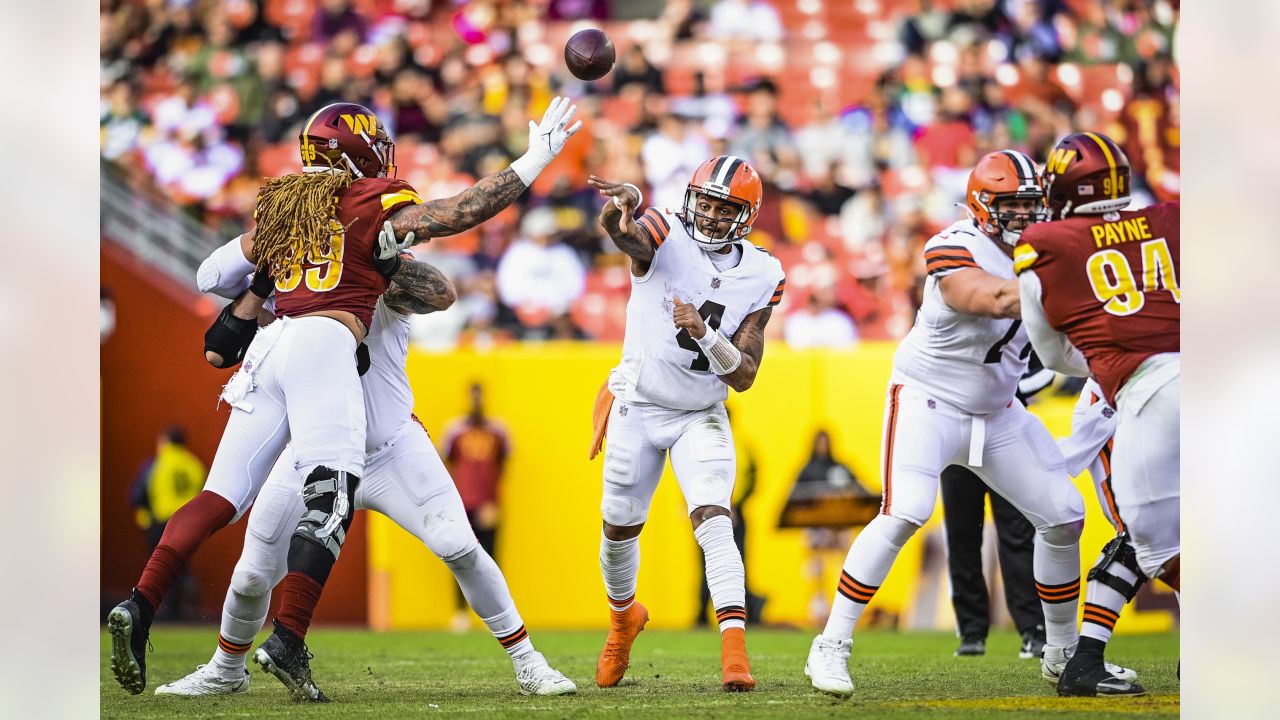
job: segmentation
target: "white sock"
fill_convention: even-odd
[[[1086,600],[1083,610],[1080,634],[1107,643],[1111,637],[1116,623],[1126,602],[1124,596],[1117,590],[1096,580],[1087,581],[1086,592]],[[1118,562],[1112,564],[1107,568],[1107,572],[1128,583],[1135,583],[1138,576]]]
[[[262,628],[268,614],[271,594],[252,596],[235,592],[234,587],[229,589],[224,604],[217,648],[211,662],[223,674],[239,676],[247,666],[247,656],[256,635]]]
[[[533,651],[534,647],[518,612],[502,572],[490,555],[477,545],[469,552],[445,563],[452,572],[472,610],[482,619],[503,648],[514,659]]]
[[[705,575],[721,633],[730,628],[745,628],[746,615],[745,602],[745,570],[741,555],[734,542],[731,519],[727,516],[719,515],[704,521],[695,531],[695,538],[703,550],[705,561]]]
[[[614,612],[624,612],[634,603],[640,558],[638,537],[619,541],[610,540],[602,535],[600,554],[600,564],[610,606]]]
[[[1063,546],[1048,543],[1041,532],[1036,534],[1033,555],[1033,572],[1045,619],[1047,645],[1058,647],[1070,646],[1078,640],[1077,617],[1079,609],[1080,579],[1080,562],[1078,542]]]
[[[517,662],[524,656],[536,651],[518,612],[513,605],[509,610],[499,615],[482,618],[494,636],[513,660]]]
[[[851,638],[855,625],[873,596],[885,579],[902,547],[918,528],[914,524],[898,518],[882,514],[876,516],[856,537],[849,550],[843,566],[837,590],[828,620],[822,634],[830,639],[843,640]]]

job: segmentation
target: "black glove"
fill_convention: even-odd
[[[232,314],[232,303],[228,303],[204,335],[204,352],[214,352],[221,356],[222,364],[216,367],[229,368],[241,362],[258,329],[256,318],[247,320],[236,317]]]
[[[359,343],[355,354],[357,365],[358,376],[364,376],[369,369],[371,364],[368,346],[364,343]]]
[[[271,295],[274,290],[274,280],[270,275],[265,266],[257,269],[255,273],[249,289],[253,294],[260,298],[266,299]]]

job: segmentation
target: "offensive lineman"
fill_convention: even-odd
[[[1047,428],[1015,399],[1018,381],[1026,369],[1031,347],[1019,320],[1019,293],[1011,256],[1021,231],[1044,218],[1044,193],[1032,161],[1015,150],[984,155],[970,175],[966,198],[969,215],[927,241],[924,250],[928,274],[924,301],[913,328],[896,351],[887,397],[882,465],[884,502],[880,513],[857,537],[848,552],[826,628],[814,640],[804,669],[816,689],[845,698],[854,692],[848,669],[854,626],[889,571],[902,546],[932,515],[941,471],[951,464],[966,466],[1022,512],[1036,528],[1033,571],[1045,618],[1046,645],[1041,664],[1044,677],[1056,680],[1078,638],[1076,621],[1080,582],[1079,540],[1084,518],[1083,501],[1065,472],[1063,458]]]
[[[596,668],[596,683],[603,688],[618,685],[628,667],[631,646],[649,618],[646,608],[635,600],[639,560],[639,537],[668,452],[685,500],[696,539],[705,554],[706,576],[721,633],[722,689],[747,692],[755,687],[745,646],[745,592],[743,559],[733,541],[730,508],[736,470],[732,433],[723,404],[730,386],[742,393],[753,384],[763,356],[764,329],[784,290],[785,277],[779,261],[745,240],[760,209],[763,185],[753,168],[740,158],[718,155],[699,166],[687,187],[682,209],[648,208],[638,220],[632,216],[643,200],[637,187],[590,177],[589,184],[611,200],[601,209],[600,224],[631,261],[632,285],[622,357],[596,401],[594,458],[607,431],[603,476],[601,567],[611,613],[611,626]]]
[[[299,136],[303,172],[268,181],[258,196],[257,228],[214,253],[213,270],[248,259],[275,283],[277,321],[258,334],[256,322],[234,314],[236,302],[226,307],[206,337],[206,348],[227,359],[245,359],[220,396],[233,407],[204,490],[173,516],[131,596],[108,614],[113,674],[121,685],[135,695],[146,688],[145,652],[153,613],[190,557],[209,535],[245,514],[288,441],[297,470],[303,476],[307,513],[291,537],[280,613],[274,634],[259,648],[299,684],[310,678],[308,654],[303,642],[315,608],[351,521],[351,505],[363,471],[366,420],[355,356],[370,324],[378,296],[392,283],[413,274],[420,265],[402,262],[394,246],[377,240],[382,224],[389,219],[398,236],[414,231],[420,242],[460,232],[488,219],[517,199],[582,124],[565,127],[577,109],[565,98],[555,98],[540,123],[530,122],[530,149],[509,167],[451,198],[424,203],[406,182],[394,179],[394,144],[375,114],[359,104],[339,103],[320,108],[308,120]],[[271,289],[255,288],[247,299],[260,305]],[[219,281],[216,276],[196,278],[202,287]]]
[[[366,444],[366,476],[355,493],[355,507],[381,512],[427,545],[449,567],[473,608],[512,658],[521,694],[554,695],[576,692],[574,683],[552,668],[532,644],[499,567],[479,545],[469,525],[458,493],[425,430],[413,415],[413,395],[404,369],[408,350],[409,314],[446,310],[456,298],[452,286],[437,269],[423,263],[428,271],[415,286],[392,285],[378,304],[366,343],[369,347],[369,368],[362,378],[367,421]],[[285,574],[289,527],[295,525],[304,512],[300,478],[294,470],[291,452],[286,448],[260,492],[250,517],[244,547],[227,593],[217,648],[212,660],[184,678],[157,688],[156,694],[188,696],[235,694],[249,690],[246,656],[254,637],[267,617],[271,590]],[[316,701],[328,700],[313,682],[291,686],[292,677],[277,675],[298,698]],[[248,280],[212,287],[209,291],[232,296]]]
[[[1116,409],[1115,449],[1110,461],[1116,507],[1130,535],[1134,559],[1112,542],[1095,571],[1101,578],[1133,573],[1134,565],[1146,579],[1161,579],[1177,593],[1180,586],[1180,441],[1180,287],[1178,277],[1180,250],[1179,203],[1164,203],[1136,211],[1123,211],[1129,203],[1130,165],[1117,143],[1095,132],[1069,134],[1053,149],[1046,167],[1048,202],[1054,221],[1027,230],[1014,252],[1022,298],[1022,315],[1035,348],[1047,366],[1064,373],[1095,378],[1108,404]],[[1089,634],[1080,641],[1079,649],[1058,680],[1060,695],[1118,694],[1104,664],[1105,639]],[[1136,591],[1137,581],[1121,585]]]

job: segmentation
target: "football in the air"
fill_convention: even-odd
[[[566,64],[570,72],[577,78],[588,81],[600,79],[611,70],[616,60],[615,47],[609,37],[599,29],[589,28],[580,31],[571,36],[565,46],[564,55]]]

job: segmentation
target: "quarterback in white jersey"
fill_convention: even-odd
[[[732,433],[723,403],[731,386],[740,393],[752,386],[762,358],[765,326],[786,285],[781,264],[770,254],[745,241],[762,202],[762,183],[752,167],[740,158],[720,155],[701,164],[687,188],[682,209],[648,208],[639,219],[632,217],[642,200],[638,188],[591,177],[588,183],[608,198],[599,220],[619,248],[631,258],[631,286],[622,359],[596,399],[594,458],[606,434],[600,561],[611,612],[611,627],[597,666],[596,683],[603,688],[617,685],[628,668],[631,646],[649,617],[646,608],[634,599],[639,562],[639,537],[668,454],[686,502],[696,539],[705,553],[707,579],[721,633],[723,690],[748,691],[755,687],[745,646],[745,582],[742,558],[733,540],[730,508],[736,469]]]
[[[476,541],[456,488],[427,433],[413,413],[413,394],[404,368],[408,352],[409,314],[448,309],[455,296],[449,281],[432,266],[419,262],[425,269],[412,288],[393,284],[377,303],[367,338],[368,368],[361,378],[366,416],[365,475],[354,496],[354,506],[382,513],[420,540],[451,569],[469,603],[512,658],[520,691],[524,694],[555,695],[575,692],[575,684],[550,666],[532,644],[499,567]],[[235,568],[224,606],[217,648],[211,661],[185,677],[156,689],[157,694],[185,696],[246,693],[250,684],[245,658],[267,615],[272,590],[286,574],[291,532],[304,515],[303,480],[295,469],[291,448],[286,448],[272,469],[252,508],[242,554]],[[270,657],[258,652],[253,658],[308,700],[324,701],[325,695],[310,680],[296,687],[275,671]]]
[[[856,538],[844,564],[828,624],[813,643],[805,669],[816,689],[846,697],[854,691],[847,666],[855,624],[886,577],[901,547],[932,515],[942,470],[952,464],[967,467],[1024,514],[1036,529],[1033,571],[1045,618],[1046,640],[1041,674],[1055,682],[1077,643],[1076,617],[1080,586],[1079,540],[1084,518],[1083,502],[1067,474],[1062,455],[1046,427],[1014,399],[1032,347],[1019,320],[1019,287],[1013,271],[1012,250],[1022,229],[1045,218],[1043,189],[1032,161],[1020,152],[1004,151],[983,156],[971,174],[967,189],[969,216],[930,239],[924,249],[927,273],[924,300],[915,324],[896,352],[886,402],[882,465],[883,501],[881,512]]]

